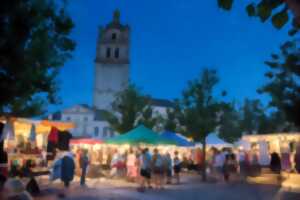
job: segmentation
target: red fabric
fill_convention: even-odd
[[[50,141],[56,144],[58,141],[58,129],[54,127],[52,127],[49,135],[48,136],[48,141]]]

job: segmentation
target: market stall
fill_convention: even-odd
[[[64,146],[68,146],[68,140],[72,137],[68,130],[76,127],[71,123],[66,123],[44,120],[36,120],[21,118],[11,118],[8,121],[4,118],[0,119],[3,128],[1,132],[0,142],[2,143],[1,148],[4,148],[7,153],[8,157],[7,161],[9,170],[12,173],[19,173],[23,167],[23,166],[28,165],[32,166],[32,170],[38,174],[42,171],[47,171],[47,151],[49,144],[49,135],[51,134],[51,130],[54,128],[58,130],[56,137],[60,140],[56,147],[62,147],[61,143],[62,144],[67,144]]]
[[[187,138],[180,134],[168,131],[166,131],[161,134],[162,138],[164,138],[164,139],[173,141],[174,144],[179,147],[194,147],[195,145],[195,144],[187,139]]]
[[[254,148],[258,149],[261,147],[266,146],[269,151],[279,152],[277,153],[284,151],[288,148],[291,152],[295,151],[296,145],[296,144],[300,142],[300,133],[273,133],[271,134],[250,135],[244,135],[241,140],[240,143],[241,147],[248,149]]]
[[[149,129],[142,125],[141,125],[128,132],[110,139],[106,140],[106,143],[110,144],[114,144],[133,145],[147,144],[150,145],[174,145],[174,141],[171,140],[163,137],[157,133]]]
[[[206,139],[206,143],[209,148],[212,147],[219,149],[226,148],[233,148],[233,145],[224,141],[225,140],[220,139],[216,133],[212,133],[208,135]]]

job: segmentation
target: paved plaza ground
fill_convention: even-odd
[[[223,183],[207,183],[205,184],[201,183],[201,178],[197,175],[185,175],[183,178],[183,183],[180,185],[171,185],[160,191],[156,190],[149,190],[144,193],[139,193],[136,189],[137,185],[133,183],[129,183],[122,180],[111,180],[89,179],[88,182],[87,187],[80,187],[78,181],[75,181],[70,188],[65,199],[82,200],[195,200],[201,199],[206,200],[282,200],[300,200],[300,193],[291,192],[287,192],[275,186],[257,185],[242,183],[231,183],[227,184]],[[35,199],[40,200],[53,200],[58,199],[57,194],[61,191],[62,185],[59,182],[48,185],[42,185],[43,194]]]

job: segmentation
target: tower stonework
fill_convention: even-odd
[[[130,30],[129,26],[121,24],[120,19],[120,13],[117,9],[113,15],[113,20],[108,24],[104,27],[100,27],[98,36],[96,53],[95,66],[95,70],[93,98],[93,106],[98,109],[110,110],[112,104],[115,99],[117,94],[123,90],[128,86],[129,78],[129,66],[130,62],[129,58],[130,38]]]

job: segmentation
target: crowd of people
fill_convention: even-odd
[[[156,148],[151,151],[147,148],[129,148],[128,150],[122,153],[117,149],[113,149],[109,152],[113,152],[107,156],[108,161],[103,162],[109,165],[107,166],[103,166],[103,170],[107,170],[109,171],[107,175],[108,178],[122,177],[126,177],[128,181],[135,182],[141,184],[137,191],[145,192],[146,186],[152,188],[163,189],[165,184],[169,184],[173,183],[173,176],[175,179],[174,183],[179,184],[180,182],[180,175],[182,164],[182,160],[179,156],[178,150],[171,153],[168,151],[164,152],[160,151]],[[75,158],[76,158],[75,162],[78,163],[79,169],[81,172],[81,184],[84,185],[85,181],[86,174],[88,166],[91,162],[88,152],[86,149],[80,149],[76,151]],[[152,187],[151,182],[153,185]]]
[[[126,149],[111,148],[104,154],[100,149],[96,157],[90,149],[79,148],[74,151],[61,152],[51,166],[50,180],[60,179],[64,184],[67,191],[77,171],[80,178],[80,186],[86,186],[86,178],[95,161],[101,159],[101,165],[97,165],[97,169],[107,173],[101,173],[107,178],[126,178],[128,181],[137,183],[139,192],[144,192],[149,189],[163,190],[166,184],[180,184],[182,171],[188,172],[193,171],[197,173],[204,168],[203,153],[200,148],[179,148],[175,149],[159,148],[154,147],[150,148],[129,147]],[[207,151],[206,162],[206,170],[210,177],[218,182],[240,181],[243,180],[248,176],[255,176],[259,175],[262,167],[259,162],[260,158],[258,152],[254,150],[247,151],[240,149],[239,150],[228,148],[219,149],[215,148],[211,148]],[[31,170],[34,166],[34,162],[28,161],[21,167],[12,163],[6,177],[1,175],[0,185],[2,191],[9,191],[0,194],[10,195],[11,199],[15,196],[21,195],[23,199],[31,199],[30,196],[39,192],[39,187]],[[300,173],[300,145],[293,154],[288,157],[283,153],[272,152],[269,156],[270,160],[269,165],[270,170],[275,173],[279,173],[284,170],[290,172],[294,171]],[[30,181],[25,185],[20,181],[20,177],[27,177]],[[64,197],[67,192],[63,192],[59,196]]]

